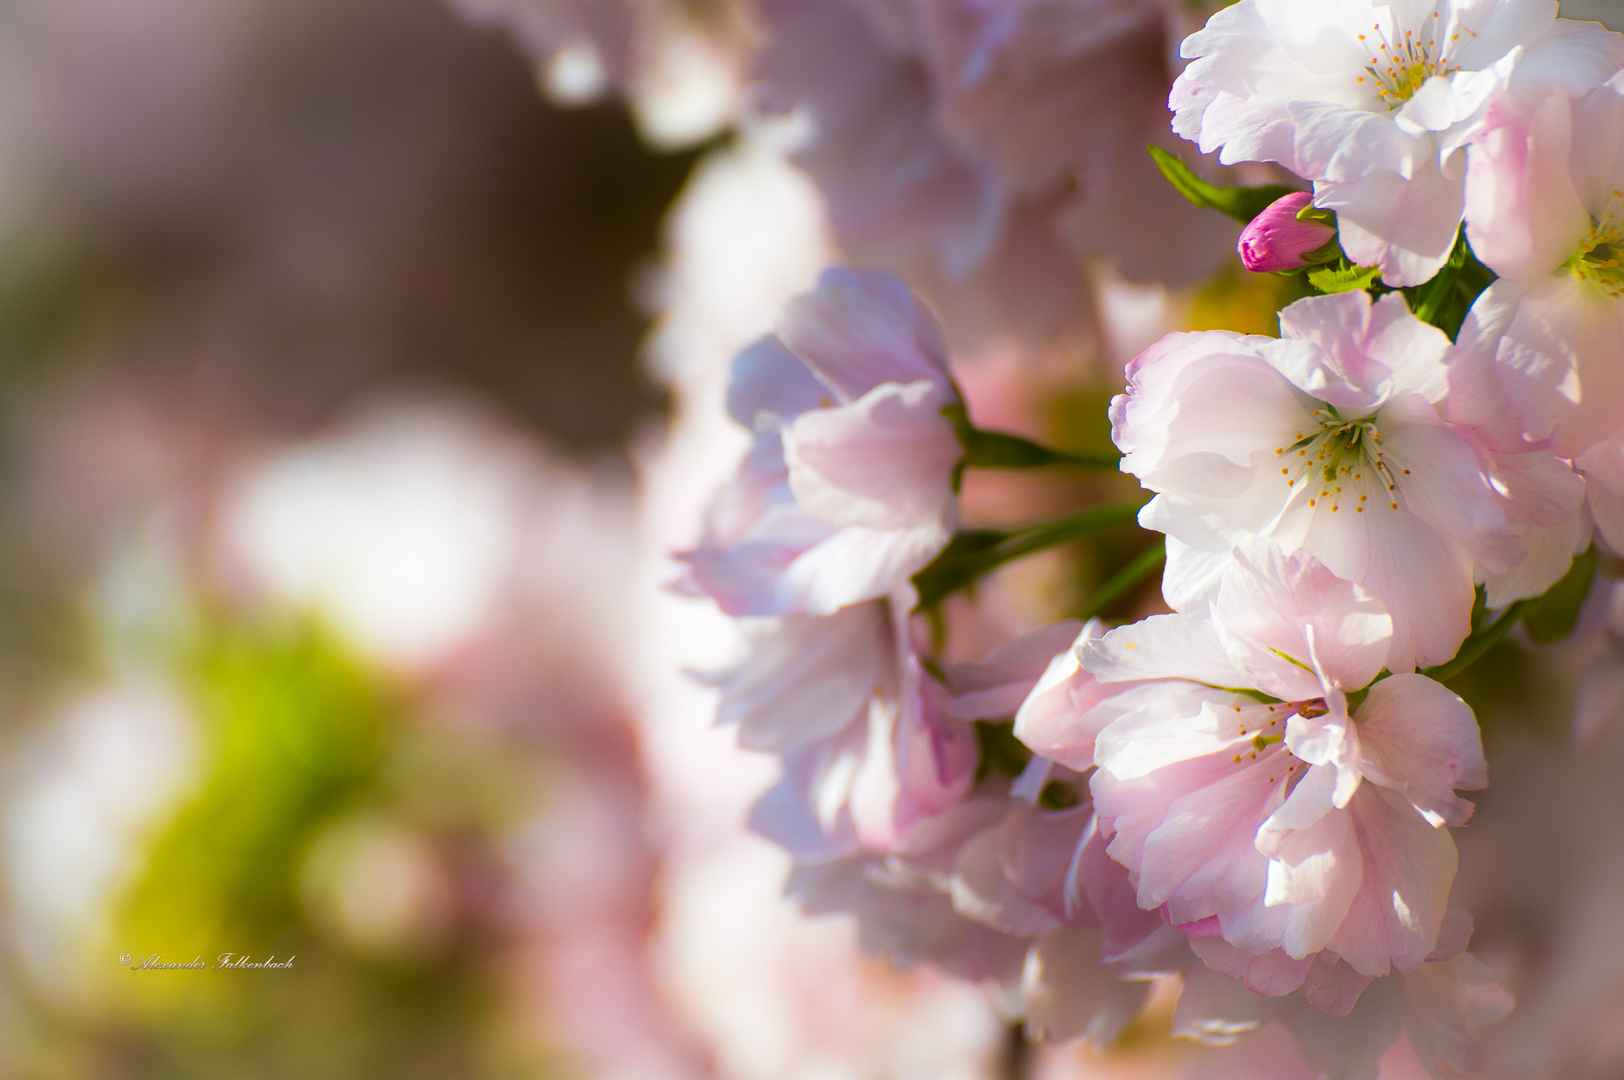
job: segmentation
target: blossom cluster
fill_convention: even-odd
[[[1482,1031],[1513,1008],[1495,970],[1469,952],[1474,917],[1455,902],[1458,834],[1490,780],[1478,721],[1455,681],[1508,633],[1545,643],[1572,634],[1587,596],[1611,597],[1605,574],[1624,542],[1624,35],[1558,17],[1555,0],[1239,0],[1182,40],[1182,72],[1163,81],[1173,131],[1225,166],[1278,169],[1274,188],[1217,187],[1164,151],[1153,162],[1199,212],[1247,221],[1238,249],[1247,270],[1281,275],[1277,334],[1175,330],[1128,360],[1108,417],[1120,465],[1151,498],[1011,531],[966,528],[965,474],[986,469],[1089,467],[1099,462],[977,426],[959,374],[974,365],[940,273],[999,273],[995,251],[1060,171],[1090,167],[1132,184],[1116,125],[1138,131],[1132,106],[1067,113],[1131,59],[1133,35],[1167,17],[1136,3],[779,2],[764,5],[769,22],[792,25],[760,62],[766,94],[810,111],[815,134],[793,156],[824,193],[834,235],[852,260],[893,269],[828,269],[731,368],[726,411],[751,439],[743,463],[714,501],[675,586],[738,619],[746,646],[738,664],[711,677],[741,746],[777,755],[782,776],[757,804],[750,824],[791,854],[790,892],[807,911],[854,913],[866,949],[988,983],[1030,1036],[1106,1045],[1140,1014],[1156,985],[1179,983],[1173,1033],[1219,1044],[1278,1020],[1321,1076],[1370,1077],[1401,1037],[1427,1072],[1474,1070]],[[966,663],[943,648],[975,613],[951,602],[1005,563],[1136,514],[1157,545],[1100,586],[1085,615],[1145,615],[1115,627],[1096,617],[1039,626]],[[1196,265],[1154,235],[1143,201],[1109,229],[1070,207],[1078,250]],[[1112,607],[1165,556],[1160,609]],[[918,81],[864,67],[870,56],[922,65]],[[929,247],[931,267],[894,255],[909,245]],[[942,306],[945,327],[910,285]]]

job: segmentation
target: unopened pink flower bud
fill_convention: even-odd
[[[1306,256],[1324,247],[1336,234],[1335,228],[1319,220],[1299,220],[1298,213],[1312,204],[1312,193],[1296,192],[1278,199],[1249,223],[1239,237],[1238,250],[1246,269],[1256,272],[1267,272],[1298,269],[1308,263]]]

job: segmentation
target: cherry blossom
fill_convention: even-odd
[[[1200,956],[1202,938],[1216,938],[1262,962],[1247,970],[1249,984],[1273,996],[1297,990],[1316,968],[1338,960],[1348,966],[1350,982],[1418,969],[1437,947],[1457,855],[1447,827],[1464,823],[1472,808],[1453,791],[1485,786],[1486,772],[1472,711],[1446,688],[1419,674],[1396,675],[1371,684],[1386,660],[1391,620],[1369,592],[1337,578],[1305,552],[1288,556],[1263,544],[1234,554],[1208,622],[1177,614],[1153,617],[1084,644],[1082,665],[1100,682],[1161,680],[1169,692],[1111,720],[1097,736],[1092,792],[1110,855],[1128,867],[1141,908],[1156,908],[1189,935]]]
[[[1617,136],[1624,121],[1624,76],[1618,76],[1577,100],[1556,92],[1531,105],[1509,98],[1490,109],[1486,133],[1471,153],[1467,184],[1468,234],[1481,259],[1502,276],[1476,302],[1460,337],[1463,365],[1453,377],[1473,422],[1519,435],[1531,446],[1548,446],[1582,472],[1590,510],[1601,533],[1616,550],[1624,544],[1624,371],[1624,282],[1619,245],[1624,242],[1624,151]]]
[[[714,598],[729,615],[829,614],[846,605],[882,598],[906,582],[948,543],[957,518],[953,473],[964,452],[944,407],[959,403],[937,321],[896,278],[880,273],[835,269],[824,272],[817,289],[790,304],[775,336],[763,339],[736,357],[729,394],[729,413],[756,437],[736,477],[713,509],[706,536],[684,558],[690,568],[685,588]]]
[[[1452,346],[1444,333],[1418,320],[1396,293],[1372,303],[1367,293],[1356,292],[1301,300],[1280,312],[1281,340],[1219,331],[1171,334],[1129,364],[1127,392],[1112,401],[1113,437],[1125,455],[1121,466],[1158,494],[1140,515],[1141,525],[1168,533],[1168,563],[1162,589],[1175,610],[1195,613],[1213,597],[1233,544],[1257,535],[1312,554],[1338,576],[1363,585],[1386,607],[1394,637],[1386,662],[1394,672],[1449,660],[1469,630],[1475,571],[1506,572],[1525,552],[1510,530],[1506,497],[1492,484],[1491,462],[1479,444],[1444,415]]]
[[[1210,1044],[1224,1045],[1267,1022],[1280,1021],[1290,1030],[1305,1060],[1323,1076],[1349,1080],[1377,1080],[1379,1059],[1406,1033],[1419,1060],[1434,1077],[1443,1069],[1476,1073],[1481,1051],[1477,1038],[1482,1028],[1503,1018],[1512,1009],[1513,999],[1483,963],[1459,946],[1408,974],[1394,974],[1375,980],[1347,1012],[1338,1015],[1313,1006],[1301,992],[1279,997],[1264,996],[1210,969],[1197,967],[1186,978],[1173,1019],[1174,1033]]]
[[[718,718],[739,724],[741,745],[782,754],[784,776],[754,807],[752,825],[804,862],[894,848],[913,826],[958,804],[972,787],[977,759],[976,740],[968,724],[946,715],[942,707],[945,691],[924,669],[914,648],[910,589],[893,599],[855,605],[828,616],[791,616],[750,627],[748,657],[719,680],[723,689]]]
[[[1220,150],[1222,162],[1267,161],[1282,164],[1315,184],[1314,204],[1337,211],[1342,246],[1352,261],[1379,267],[1384,281],[1397,286],[1421,285],[1441,269],[1455,241],[1463,210],[1461,151],[1492,101],[1509,88],[1528,95],[1553,84],[1575,93],[1602,82],[1624,65],[1624,39],[1595,26],[1556,18],[1556,0],[1423,0],[1395,5],[1363,0],[1244,0],[1221,10],[1182,44],[1181,54],[1192,61],[1173,87],[1174,130],[1207,152]]]

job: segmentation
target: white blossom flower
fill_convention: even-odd
[[[1491,484],[1490,463],[1466,433],[1443,416],[1452,346],[1444,333],[1418,320],[1395,293],[1373,304],[1364,292],[1303,299],[1280,312],[1281,340],[1216,331],[1170,335],[1128,365],[1128,392],[1112,401],[1113,438],[1125,454],[1122,467],[1158,494],[1139,516],[1143,525],[1169,534],[1164,593],[1175,610],[1195,613],[1212,598],[1235,543],[1257,535],[1312,554],[1338,576],[1366,587],[1391,615],[1394,639],[1386,662],[1394,672],[1449,660],[1470,629],[1475,567],[1506,572],[1523,553],[1509,531],[1506,498]]]
[[[1597,527],[1614,549],[1624,549],[1624,150],[1617,135],[1624,125],[1624,74],[1576,100],[1554,93],[1531,105],[1512,100],[1500,102],[1489,114],[1486,134],[1471,152],[1467,184],[1468,234],[1478,255],[1501,276],[1475,303],[1460,337],[1463,364],[1452,380],[1471,396],[1473,422],[1507,429],[1571,461],[1586,478],[1586,496]]]
[[[1220,149],[1222,162],[1276,161],[1315,183],[1315,204],[1337,211],[1342,246],[1352,261],[1379,267],[1386,283],[1405,286],[1424,283],[1440,270],[1454,243],[1463,208],[1461,150],[1494,97],[1509,87],[1526,94],[1554,84],[1578,93],[1610,77],[1624,62],[1624,39],[1597,26],[1556,19],[1556,0],[1408,0],[1391,4],[1368,0],[1243,0],[1216,13],[1180,50],[1192,62],[1173,88],[1174,129],[1206,152]]]
[[[958,516],[952,477],[965,451],[943,407],[959,403],[937,322],[897,279],[885,274],[836,269],[825,272],[816,291],[791,303],[775,337],[764,339],[739,355],[734,364],[728,409],[735,420],[755,431],[755,444],[714,509],[707,534],[684,558],[689,567],[688,589],[714,598],[729,615],[821,614],[888,595],[929,562],[950,540]]]
[[[1370,978],[1417,969],[1437,948],[1457,859],[1447,826],[1463,824],[1472,809],[1453,789],[1483,787],[1487,777],[1473,713],[1459,698],[1425,676],[1404,673],[1370,684],[1384,664],[1391,623],[1378,601],[1309,557],[1258,545],[1236,553],[1208,622],[1174,613],[1121,628],[1083,646],[1083,666],[1100,682],[1163,680],[1165,695],[1137,697],[1137,708],[1115,716],[1097,736],[1092,792],[1110,855],[1128,868],[1141,908],[1158,909],[1193,940],[1215,937],[1264,964],[1248,974],[1262,992],[1278,995],[1296,990],[1316,969],[1340,960],[1350,967],[1345,986],[1324,991],[1330,999],[1350,1002]]]

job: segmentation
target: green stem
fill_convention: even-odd
[[[1156,544],[1125,566],[1095,590],[1081,616],[1085,621],[1098,615],[1162,564],[1166,557],[1165,541],[1158,540]]]
[[[966,465],[970,467],[989,468],[1019,468],[1055,465],[1114,470],[1120,469],[1120,454],[1075,454],[1054,450],[1019,436],[1001,432],[974,429],[967,441]]]
[[[957,467],[954,478],[955,491],[965,468],[1028,468],[1050,466],[1066,466],[1118,470],[1120,466],[1120,454],[1074,454],[1054,450],[1021,436],[977,428],[970,420],[962,403],[955,402],[942,408],[941,414],[951,421],[966,454]]]
[[[1072,516],[1011,531],[975,530],[959,532],[933,562],[914,575],[913,581],[919,594],[919,608],[927,608],[1005,564],[1133,520],[1142,506],[1142,502],[1134,501],[1094,509]]]
[[[1441,683],[1445,683],[1464,672],[1478,660],[1512,628],[1521,616],[1530,601],[1522,600],[1509,605],[1488,627],[1468,638],[1454,658],[1446,663],[1423,669],[1423,674]]]

